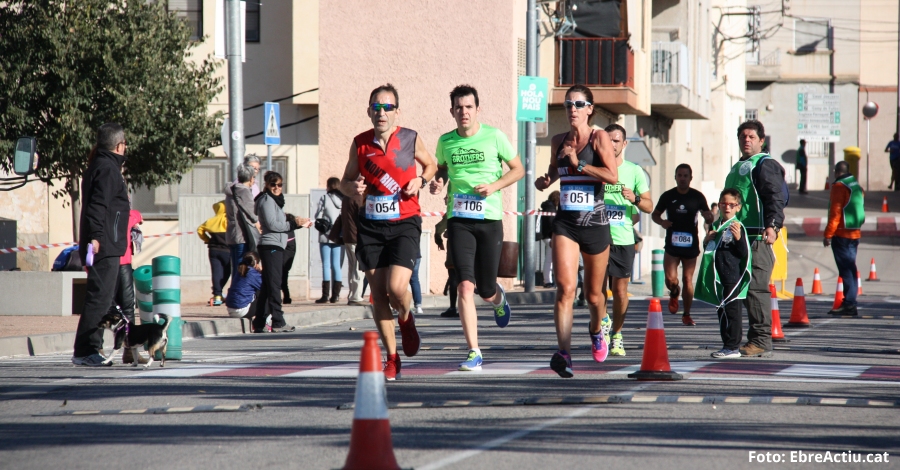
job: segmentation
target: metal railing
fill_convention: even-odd
[[[634,88],[634,56],[627,43],[627,39],[617,38],[557,38],[557,70],[556,87],[566,87],[576,84],[581,84],[591,87],[624,87]]]
[[[651,84],[679,84],[689,89],[691,88],[690,71],[690,60],[688,48],[685,44],[676,42],[652,42],[651,66]]]
[[[761,56],[759,50],[752,52],[747,52],[746,57],[746,63],[750,65],[775,66],[780,65],[780,49],[776,49],[765,56]]]

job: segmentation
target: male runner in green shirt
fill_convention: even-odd
[[[441,136],[437,145],[436,156],[440,173],[446,172],[449,177],[447,214],[448,224],[448,249],[458,276],[458,310],[469,351],[467,359],[460,364],[459,370],[466,371],[480,370],[483,362],[477,339],[477,319],[474,296],[476,286],[481,297],[493,307],[496,323],[502,328],[509,323],[510,309],[501,286],[496,282],[503,239],[502,218],[503,214],[501,190],[524,177],[524,169],[520,159],[505,134],[496,128],[477,122],[480,110],[477,89],[467,85],[459,85],[451,91],[451,113],[457,122],[457,128]],[[445,179],[437,178],[431,184],[431,194],[439,194]],[[502,165],[504,161],[510,170],[504,175]]]
[[[635,244],[632,217],[640,211],[650,213],[653,208],[653,203],[644,172],[638,165],[624,160],[624,151],[627,145],[625,129],[616,123],[605,127],[616,153],[616,162],[618,166],[618,184],[606,184],[604,196],[612,240],[607,275],[601,293],[600,311],[605,311],[607,303],[607,285],[612,291],[614,300],[609,354],[613,356],[626,356],[621,331],[623,326],[628,305],[627,288],[631,277],[635,254]]]

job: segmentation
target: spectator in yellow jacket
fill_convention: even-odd
[[[212,275],[212,297],[208,303],[212,306],[218,306],[223,304],[222,289],[229,279],[231,271],[230,249],[226,239],[226,233],[227,223],[225,205],[224,200],[213,204],[215,216],[207,220],[197,228],[197,235],[208,245],[208,254]]]

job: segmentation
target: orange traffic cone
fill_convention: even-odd
[[[843,286],[843,281],[841,277],[838,277],[836,290],[834,302],[832,310],[839,308],[842,304],[844,299]]]
[[[362,469],[376,469],[399,470],[393,451],[390,425],[388,417],[384,375],[382,369],[381,350],[378,344],[379,336],[377,332],[368,331],[363,334],[364,342],[361,352],[360,366],[355,398],[354,417],[351,433],[349,452],[343,470]]]
[[[823,292],[820,274],[818,268],[815,268],[812,288],[811,295],[816,295],[823,294]]]
[[[881,280],[877,278],[877,274],[876,265],[874,259],[875,258],[871,258],[870,269],[869,277],[866,281],[879,281]]]
[[[857,269],[857,277],[858,289],[857,296],[859,296],[863,295],[863,291],[861,281],[861,277],[859,272]]]
[[[669,363],[660,300],[656,298],[652,298],[649,306],[646,332],[641,367],[638,371],[627,376],[639,380],[682,380],[683,376],[672,371]]]
[[[792,306],[791,315],[789,321],[785,326],[788,327],[809,327],[810,323],[808,317],[803,287],[802,278],[797,278]]]
[[[780,310],[778,304],[778,300],[776,292],[776,288],[774,284],[770,284],[769,288],[772,295],[771,300],[772,321],[771,334],[772,341],[777,342],[786,342],[787,340],[782,329],[780,317]]]
[[[889,210],[887,197],[885,196],[884,195],[883,202],[881,211],[882,213],[886,213],[890,212]]]

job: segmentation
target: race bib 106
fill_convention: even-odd
[[[485,217],[485,198],[481,196],[462,194],[454,194],[453,199],[453,217],[456,217],[483,220]]]
[[[578,212],[592,211],[594,207],[594,187],[590,185],[563,185],[560,191],[560,205],[562,210],[567,211],[580,211]]]
[[[625,219],[627,212],[627,206],[611,205],[606,205],[606,209],[609,222],[611,226],[625,226]]]
[[[678,247],[689,248],[693,246],[693,236],[691,233],[681,232],[673,232],[671,238],[671,242],[674,247]]]
[[[370,220],[391,220],[400,218],[399,205],[399,193],[394,195],[378,196],[369,195],[366,199],[366,218]]]

